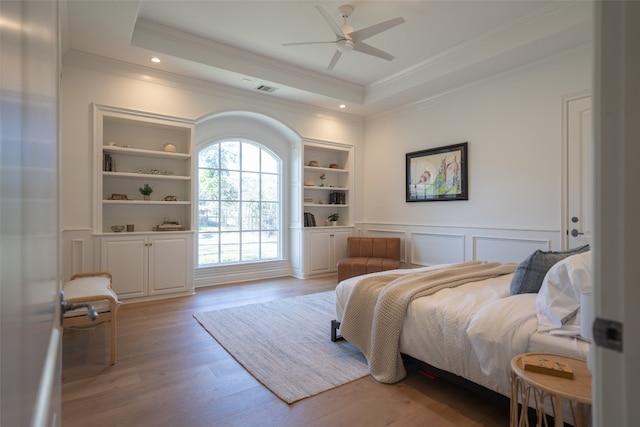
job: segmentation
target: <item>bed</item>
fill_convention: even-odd
[[[446,286],[426,296],[411,299],[401,322],[397,351],[399,355],[406,355],[446,372],[451,373],[505,396],[510,396],[510,360],[517,354],[528,352],[546,352],[563,354],[587,360],[590,344],[580,336],[580,294],[591,290],[591,254],[586,246],[565,252],[537,251],[519,265],[502,264],[499,276],[473,280],[451,287]],[[362,308],[354,306],[355,295],[367,283],[407,281],[410,276],[419,280],[421,273],[428,277],[436,271],[451,269],[462,264],[451,264],[438,266],[380,272],[351,278],[340,282],[336,289],[336,320],[331,326],[339,329],[341,335],[360,348],[367,357],[373,376],[380,382],[396,382],[404,376],[402,366],[395,367],[387,363],[381,374],[373,371],[373,344],[363,343],[353,336],[354,326],[347,323],[367,323],[349,313]],[[383,314],[381,320],[372,319],[370,329],[382,328],[386,321]],[[371,316],[379,316],[382,309],[378,300]],[[388,369],[400,369],[389,375]],[[338,336],[334,329],[331,335]]]

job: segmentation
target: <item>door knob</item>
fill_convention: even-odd
[[[75,310],[81,308],[87,308],[87,318],[92,321],[95,321],[98,317],[98,313],[94,306],[90,304],[86,303],[67,303],[64,299],[64,291],[60,290],[60,303],[61,307],[60,318],[61,325],[65,317],[64,316],[65,312]]]
[[[571,235],[574,237],[576,237],[580,235],[584,235],[584,233],[580,232],[576,229],[572,229],[571,231]]]

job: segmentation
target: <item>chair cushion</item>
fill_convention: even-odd
[[[98,312],[105,312],[110,310],[112,301],[119,305],[118,297],[111,288],[109,279],[105,277],[92,276],[94,277],[84,277],[66,282],[63,286],[64,298],[67,303],[77,303],[86,302],[91,303]],[[71,317],[84,316],[87,312],[87,308],[79,308],[81,309],[72,310],[65,312],[64,317]]]

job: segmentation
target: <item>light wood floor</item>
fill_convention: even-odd
[[[367,377],[291,405],[284,403],[247,373],[192,317],[193,313],[335,289],[334,277],[306,280],[286,278],[250,283],[198,289],[195,296],[143,303],[121,305],[118,315],[118,364],[109,365],[108,327],[100,326],[90,331],[65,330],[63,342],[62,397],[62,426],[175,426],[182,427],[215,426],[410,426],[448,427],[509,426],[509,410],[507,401],[495,400],[440,379],[432,380],[422,374],[417,363],[408,364],[408,377],[394,385],[381,384]]]

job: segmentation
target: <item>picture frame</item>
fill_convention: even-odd
[[[413,152],[406,154],[406,202],[446,201],[457,200],[468,200],[468,142],[461,143]]]

